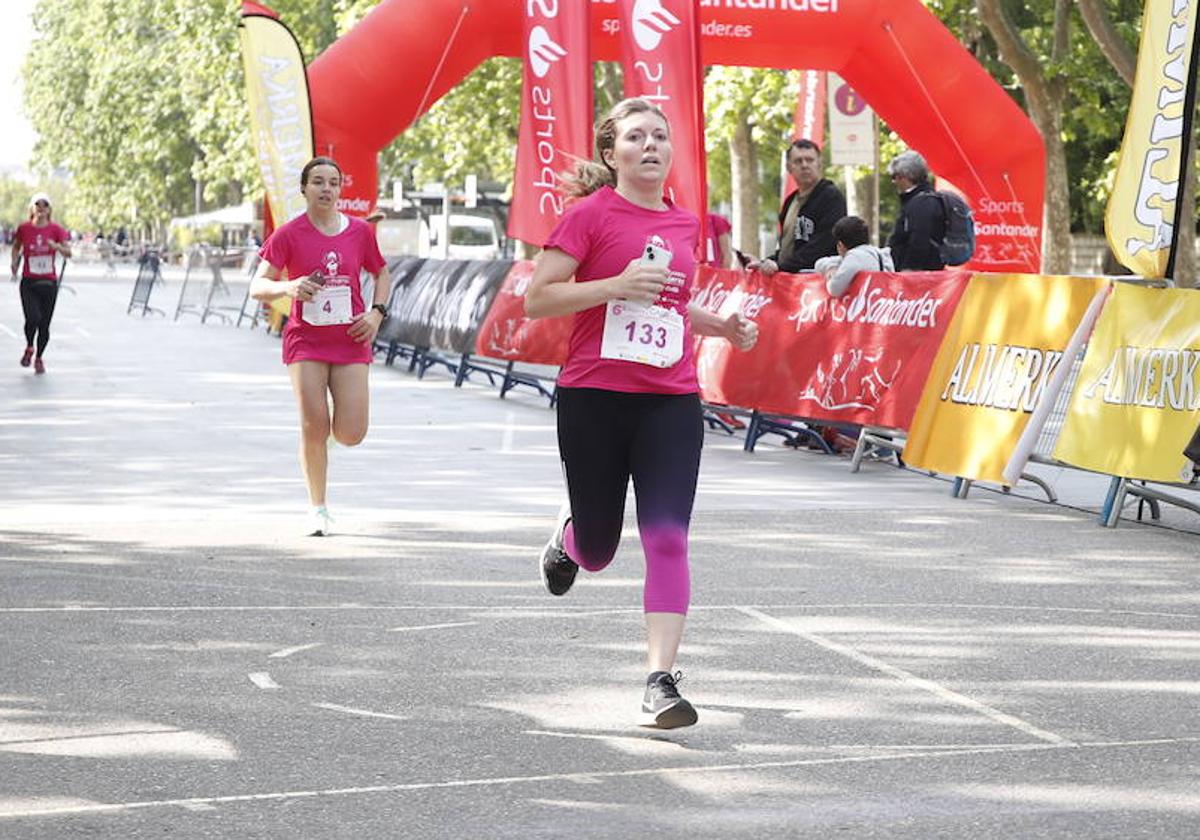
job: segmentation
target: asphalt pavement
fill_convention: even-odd
[[[701,721],[693,728],[663,733],[634,725],[645,672],[640,608],[642,563],[631,514],[617,561],[558,599],[542,590],[535,564],[563,494],[551,409],[528,389],[502,399],[482,380],[457,389],[444,370],[419,379],[402,368],[373,368],[371,430],[363,446],[331,450],[330,507],[339,527],[333,538],[305,538],[294,403],[275,336],[187,315],[173,321],[177,274],[153,301],[169,315],[125,315],[134,275],[72,266],[41,378],[16,364],[24,343],[15,284],[0,297],[0,838],[644,838],[1187,838],[1200,834],[1200,582],[1200,516],[1164,511],[1165,528],[1125,520],[1114,530],[1097,525],[1103,480],[1059,469],[1046,472],[1070,506],[1045,504],[1036,488],[1007,495],[978,488],[956,500],[946,479],[873,462],[851,475],[847,460],[763,443],[748,455],[737,438],[708,433],[693,529],[693,608],[678,666]]]

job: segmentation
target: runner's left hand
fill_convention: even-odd
[[[349,334],[356,342],[369,344],[373,342],[383,321],[383,316],[378,310],[369,309],[354,320],[349,327]]]
[[[756,323],[746,318],[739,313],[733,313],[725,322],[724,335],[739,350],[748,351],[756,344],[758,336],[758,327]]]

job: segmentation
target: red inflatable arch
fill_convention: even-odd
[[[760,9],[741,8],[746,0],[700,0],[705,64],[833,70],[848,81],[909,146],[922,152],[933,170],[960,189],[976,211],[979,246],[972,267],[998,271],[1039,271],[1044,186],[1044,145],[1036,128],[1011,98],[918,0],[759,0]],[[376,201],[377,153],[482,61],[494,55],[521,56],[521,0],[385,0],[356,27],[313,61],[309,73],[318,152],[335,154],[349,175],[345,194],[350,212],[365,213]],[[616,0],[592,0],[593,58],[617,60]],[[556,0],[527,0],[545,6]]]

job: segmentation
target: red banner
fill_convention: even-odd
[[[896,428],[908,428],[943,335],[971,275],[968,271],[860,274],[843,297],[831,298],[820,275],[772,275],[700,268],[693,302],[726,315],[738,310],[757,322],[760,331],[757,346],[748,353],[737,352],[724,340],[704,339],[697,360],[702,395],[707,401],[808,418]]]
[[[815,70],[805,70],[800,72],[800,84],[792,134],[792,140],[804,138],[811,140],[819,146],[824,146],[826,100],[826,73]]]
[[[660,108],[670,122],[673,151],[673,164],[666,183],[667,193],[676,204],[694,213],[704,226],[707,212],[703,103],[703,70],[700,59],[699,32],[695,0],[617,0],[620,24],[619,37],[625,96],[645,98]]]
[[[799,90],[791,135],[791,140],[809,139],[822,148],[824,144],[826,107],[826,72],[814,70],[802,70],[800,74]],[[797,184],[787,171],[785,155],[783,162],[783,177],[784,181],[780,201],[797,188]]]
[[[477,334],[475,354],[492,358],[525,362],[533,364],[562,365],[565,360],[572,322],[571,316],[530,320],[525,313],[525,294],[533,274],[534,262],[518,261],[513,265],[496,296]]]
[[[590,18],[587,3],[529,3],[525,5],[523,37],[524,61],[522,100],[513,197],[507,230],[509,237],[541,246],[564,213],[564,198],[559,189],[559,173],[573,169],[575,159],[591,159],[593,107],[593,82],[589,32]]]

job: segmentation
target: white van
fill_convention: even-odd
[[[449,220],[448,259],[468,259],[479,260],[496,259],[501,256],[502,248],[499,229],[494,219],[484,216],[451,213]],[[444,225],[444,216],[440,215],[429,216],[429,231],[430,255],[437,255],[441,253],[439,241]]]
[[[407,218],[386,218],[379,221],[376,226],[376,238],[383,256],[390,258],[403,255],[414,256],[428,256],[428,228],[419,218],[409,217]]]
[[[442,229],[443,215],[429,217],[411,216],[381,219],[376,226],[376,237],[384,257],[410,255],[425,258],[441,256],[438,242]],[[498,259],[502,254],[502,241],[497,223],[492,217],[466,214],[450,214],[449,259]]]

